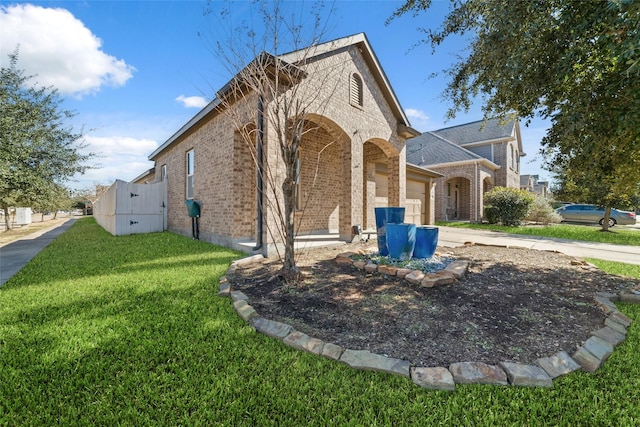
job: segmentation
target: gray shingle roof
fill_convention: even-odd
[[[484,158],[447,140],[439,136],[432,132],[426,132],[414,138],[407,140],[407,155],[406,153],[407,162],[419,166],[423,166],[483,159]]]
[[[419,166],[430,166],[465,161],[480,160],[484,158],[464,148],[465,145],[511,137],[513,133],[516,122],[511,120],[502,126],[499,119],[490,119],[486,121],[482,120],[424,133],[417,137],[407,140],[407,162]]]
[[[434,131],[434,133],[458,145],[462,146],[474,143],[493,140],[512,136],[515,124],[515,121],[510,121],[502,126],[499,119],[490,119],[486,121],[483,120],[441,129]]]

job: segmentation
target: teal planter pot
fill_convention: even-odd
[[[385,256],[389,255],[387,246],[386,227],[387,223],[404,223],[405,207],[379,207],[375,208],[375,212],[377,235],[377,241],[380,255]]]
[[[416,224],[404,224],[388,223],[386,226],[386,241],[389,254],[392,259],[403,261],[411,259],[413,254],[416,242]]]
[[[413,256],[415,258],[431,258],[435,253],[438,241],[439,229],[436,227],[419,226],[416,231],[416,241]]]

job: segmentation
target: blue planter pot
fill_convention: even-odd
[[[389,223],[404,223],[405,207],[379,207],[375,208],[375,212],[377,235],[377,241],[380,255],[385,256],[389,255],[386,236],[386,225]]]
[[[417,227],[416,234],[416,240],[413,258],[431,258],[435,253],[438,241],[439,231],[437,227],[432,227],[423,226]]]
[[[388,223],[386,227],[387,238],[386,241],[389,254],[393,259],[404,261],[412,258],[416,241],[416,224],[403,224]]]

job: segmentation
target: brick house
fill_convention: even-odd
[[[411,181],[411,194],[420,194],[424,201],[412,201],[420,206],[416,221],[429,221],[434,212],[425,206],[433,192],[434,180],[441,175],[417,165],[411,167],[408,178],[405,152],[406,140],[420,134],[411,127],[365,34],[361,33],[272,58],[297,70],[300,77],[288,90],[297,90],[313,99],[307,110],[298,164],[299,171],[296,186],[300,209],[295,212],[296,233],[301,234],[335,233],[341,240],[352,241],[354,226],[358,225],[365,229],[375,228],[374,207],[379,206],[404,206],[407,200],[407,178]],[[265,188],[260,191],[255,154],[260,143],[261,160],[269,167],[269,176],[275,188],[281,188],[284,171],[280,150],[275,141],[272,120],[275,103],[253,97],[246,90],[240,102],[224,103],[220,94],[148,157],[154,164],[153,181],[167,180],[167,226],[170,231],[191,235],[191,221],[185,206],[185,199],[194,199],[201,204],[200,239],[227,247],[270,255],[281,242],[273,231],[278,225],[276,209],[278,194]],[[250,143],[242,136],[246,129],[261,129],[261,139]],[[238,113],[233,117],[247,117],[241,124],[231,119],[231,112]]]
[[[483,214],[483,194],[495,186],[520,188],[520,157],[524,156],[519,124],[517,120],[504,123],[497,119],[491,119],[486,121],[478,121],[425,133],[407,142],[407,164],[419,166],[439,173],[444,176],[435,180],[435,202],[434,207],[436,220],[466,220],[476,222],[481,221]]]

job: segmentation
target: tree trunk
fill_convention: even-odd
[[[605,214],[603,222],[601,226],[601,231],[606,232],[607,232],[609,228],[609,224],[611,209],[610,207],[606,207],[605,210]]]
[[[294,221],[295,199],[295,181],[288,176],[282,184],[285,214],[284,216],[285,242],[283,266],[282,265],[281,275],[287,282],[292,281],[298,281],[301,277],[299,269],[296,264],[295,259],[295,226]]]
[[[11,224],[11,220],[8,206],[4,206],[3,209],[4,213],[5,225],[5,231],[8,231],[12,229]]]

